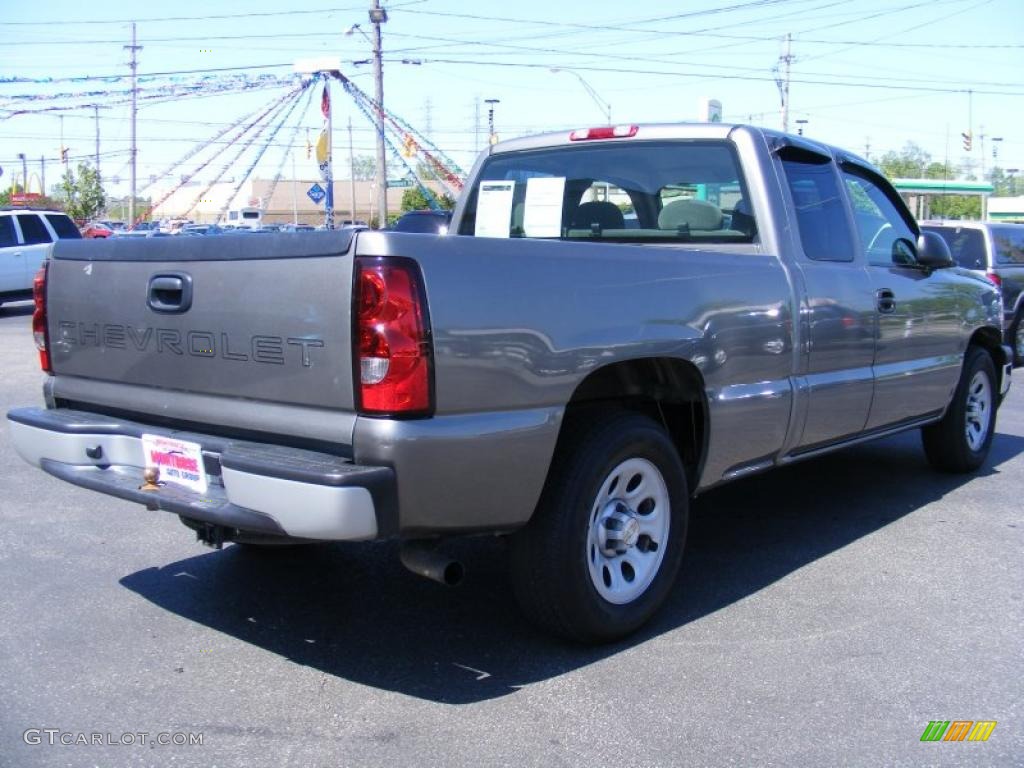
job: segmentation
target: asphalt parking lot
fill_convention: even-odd
[[[523,624],[505,577],[503,543],[492,539],[460,543],[468,580],[450,590],[405,572],[392,545],[327,545],[255,555],[235,547],[207,550],[172,516],[68,486],[22,463],[0,432],[0,765],[433,766],[629,766],[1024,765],[1024,513],[1024,397],[1020,382],[1003,407],[989,463],[971,478],[936,475],[927,466],[915,432],[747,480],[705,495],[696,502],[684,569],[669,604],[652,625],[625,643],[586,649],[553,641]],[[29,327],[29,304],[0,307],[0,407],[41,403],[40,379]],[[932,720],[990,720],[998,723],[987,742],[921,743],[922,732]],[[202,744],[173,743],[200,735]]]

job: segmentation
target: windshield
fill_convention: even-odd
[[[992,226],[991,231],[997,263],[1002,264],[1017,264],[1024,265],[1024,225],[1004,225],[1002,226]]]
[[[571,240],[749,243],[755,241],[756,225],[732,143],[724,141],[635,142],[584,144],[496,155],[487,160],[469,197],[459,234],[483,237],[547,238]]]

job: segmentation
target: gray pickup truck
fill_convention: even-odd
[[[444,537],[469,534],[508,535],[514,588],[527,616],[553,632],[588,642],[622,637],[645,622],[666,598],[683,558],[690,497],[722,483],[898,431],[921,428],[926,456],[939,471],[967,472],[983,464],[994,434],[996,411],[1010,384],[1012,352],[1004,346],[1002,298],[992,282],[955,267],[941,237],[923,233],[879,171],[853,154],[800,138],[751,127],[714,124],[617,126],[525,138],[493,146],[477,161],[446,236],[360,231],[58,244],[36,283],[35,336],[43,369],[45,408],[19,408],[8,413],[12,442],[25,460],[68,482],[175,514],[206,543],[255,547],[301,541],[400,539],[403,563],[440,581],[455,582],[462,568],[444,554]]]

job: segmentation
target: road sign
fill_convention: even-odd
[[[388,179],[385,185],[389,188],[397,188],[410,187],[414,184],[411,180],[407,179]]]
[[[326,192],[318,183],[314,183],[309,189],[306,194],[313,202],[317,204],[321,203],[326,196]]]

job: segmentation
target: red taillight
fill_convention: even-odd
[[[431,366],[431,350],[424,294],[418,267],[411,260],[394,258],[360,258],[356,260],[354,305],[356,314],[354,337],[358,406],[362,412],[377,415],[424,415],[432,411]]]
[[[49,353],[46,302],[46,287],[49,262],[45,260],[33,279],[33,289],[34,309],[32,319],[33,336],[39,353],[39,359],[42,370],[48,373],[52,372]]]
[[[993,283],[996,287],[1001,287],[1001,278],[998,274],[991,272],[985,274],[989,281]]]
[[[623,138],[634,137],[637,133],[638,129],[638,125],[621,125],[617,126],[607,126],[575,130],[570,135],[570,141],[579,141],[600,139]]]

